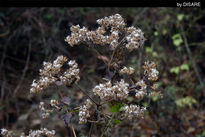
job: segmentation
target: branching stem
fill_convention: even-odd
[[[114,113],[111,118],[107,124],[102,134],[101,133],[101,137],[105,136],[104,135],[107,131],[115,115]]]
[[[98,106],[99,106],[99,104],[91,98],[89,94],[85,91],[84,92],[84,88],[83,90],[78,84],[75,84],[87,97],[95,104]]]

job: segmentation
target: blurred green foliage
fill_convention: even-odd
[[[179,107],[183,107],[187,106],[191,108],[193,104],[196,104],[197,102],[194,98],[190,96],[186,96],[186,97],[175,100],[175,102],[178,108]]]
[[[188,72],[189,68],[189,65],[186,63],[183,64],[179,66],[173,67],[170,69],[171,74],[172,73],[179,74],[180,71],[187,70]]]

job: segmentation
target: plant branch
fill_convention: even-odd
[[[105,136],[104,135],[107,131],[115,115],[114,113],[111,118],[107,124],[102,134],[101,133],[101,137]]]
[[[181,25],[180,24],[181,33],[184,40],[184,44],[187,51],[189,57],[192,63],[192,65],[196,74],[197,77],[199,81],[201,86],[202,86],[203,89],[204,86],[203,81],[201,77],[197,68],[197,66],[195,60],[193,59],[191,50],[190,50],[186,36],[184,32],[183,26]],[[204,91],[203,94],[205,94]]]
[[[100,105],[90,97],[90,95],[77,84],[75,84],[89,99],[92,99],[90,100],[98,106]]]
[[[110,64],[111,66],[112,61],[117,50],[118,49],[120,48],[122,43],[125,41],[126,37],[126,34],[123,39],[122,39],[117,47],[117,49],[116,47],[112,53],[111,58],[108,64],[108,71],[110,68]]]
[[[72,124],[71,126],[74,137],[77,137],[73,126]]]
[[[13,95],[15,96],[19,89],[22,84],[25,77],[26,73],[28,69],[30,59],[31,49],[31,43],[29,43],[28,48],[28,55],[26,61],[25,67],[24,68],[23,73],[17,86],[14,91],[14,94]]]

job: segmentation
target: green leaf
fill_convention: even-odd
[[[142,105],[144,107],[148,107],[148,103],[147,102],[143,102]]]
[[[159,88],[160,87],[161,87],[163,83],[161,82],[157,82]]]
[[[197,102],[194,98],[190,96],[186,96],[186,97],[175,100],[175,105],[176,103],[177,107],[186,107],[184,106],[192,107],[192,105],[197,103]]]
[[[163,28],[162,33],[164,35],[168,34],[167,33],[167,29]]]
[[[121,124],[119,123],[123,122],[117,119],[113,121],[113,124]]]
[[[153,52],[152,55],[154,57],[158,57],[158,56],[157,52]]]
[[[196,137],[201,137],[201,135],[199,134],[197,134]]]
[[[158,36],[158,32],[156,30],[154,33],[154,36]]]
[[[153,96],[151,97],[154,102],[155,102],[160,98],[157,96]]]
[[[177,17],[178,21],[179,21],[183,20],[184,16],[184,14],[178,14]]]
[[[202,136],[205,136],[205,128],[202,133]]]
[[[116,112],[114,113],[119,112],[123,105],[121,104],[123,103],[118,102],[116,103],[112,106],[109,108],[110,113],[111,112]]]
[[[87,73],[90,74],[94,72],[94,70],[95,69],[91,68],[87,70]]]
[[[146,47],[145,50],[148,54],[149,53],[153,52],[152,48],[148,47]]]
[[[51,14],[46,14],[45,17],[46,19],[50,19],[54,16]]]
[[[180,69],[178,68],[180,67],[174,67],[170,69],[170,72],[173,73],[178,74]]]
[[[183,42],[183,41],[180,34],[179,33],[172,36],[173,43],[176,47],[180,46]]]
[[[180,67],[181,70],[189,70],[189,65],[187,64],[182,64]]]
[[[77,109],[75,109],[70,112],[74,113],[79,112],[81,110]]]

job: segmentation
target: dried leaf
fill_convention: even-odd
[[[111,80],[113,78],[114,74],[114,73],[110,71],[106,74],[105,78],[109,80]]]
[[[195,131],[195,128],[191,127],[189,127],[187,131],[188,135],[189,134]]]
[[[65,113],[67,114],[63,115],[63,119],[66,125],[69,126],[72,115],[71,113]]]
[[[18,121],[22,121],[27,120],[29,115],[28,114],[25,114],[21,115],[18,119]]]
[[[71,104],[70,103],[70,98],[66,97],[63,97],[61,100],[61,102],[67,105]]]
[[[57,81],[54,83],[58,86],[64,85],[63,84],[63,82],[59,81]]]
[[[100,60],[104,61],[104,62],[108,63],[109,61],[108,57],[101,55],[100,54],[97,58]]]

